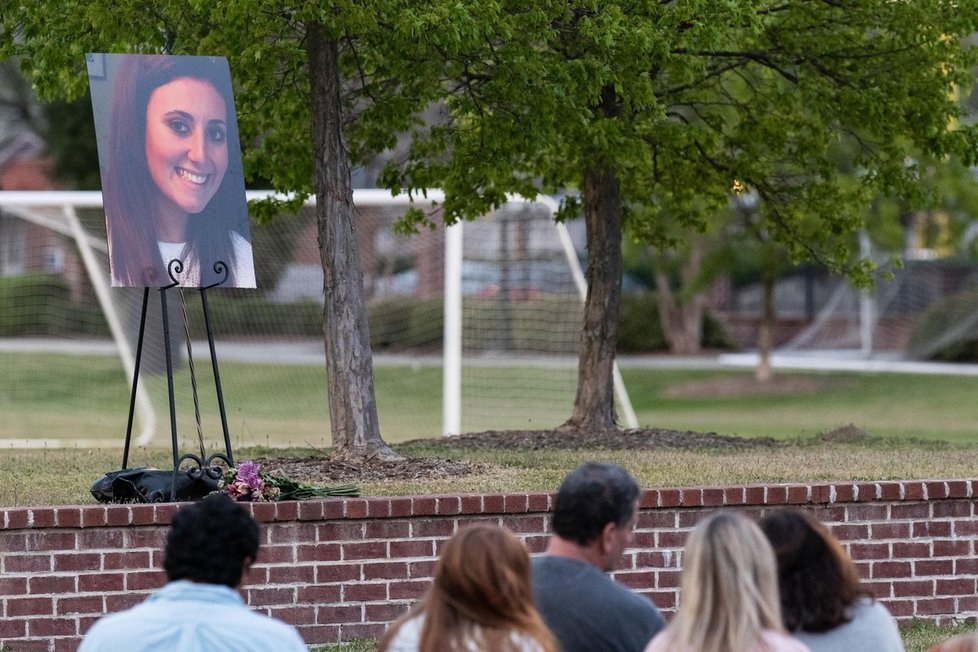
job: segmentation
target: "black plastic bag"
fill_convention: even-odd
[[[174,474],[172,470],[162,470],[143,467],[137,467],[108,472],[93,483],[90,493],[101,503],[146,503],[169,502],[174,484]],[[224,471],[218,467],[206,467],[201,469],[178,469],[175,478],[175,500],[180,501],[192,501],[197,500],[219,489],[219,483]]]

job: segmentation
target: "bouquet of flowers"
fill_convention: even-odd
[[[226,471],[221,481],[221,490],[237,501],[249,502],[289,500],[299,500],[317,497],[356,497],[360,495],[360,491],[355,485],[347,484],[330,487],[315,486],[295,481],[287,477],[283,471],[279,470],[273,473],[268,473],[261,471],[260,465],[251,461],[244,461]]]

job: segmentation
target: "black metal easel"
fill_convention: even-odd
[[[205,473],[213,479],[219,478],[222,471],[212,463],[216,460],[223,460],[230,468],[234,465],[226,414],[206,291],[226,282],[229,276],[229,269],[222,260],[214,264],[213,269],[221,278],[216,283],[199,287],[222,426],[226,453],[214,453],[205,457],[202,434],[200,457],[192,453],[179,454],[173,379],[173,369],[168,316],[167,291],[180,285],[179,276],[183,271],[184,264],[180,259],[174,259],[168,264],[167,271],[172,283],[160,288],[163,330],[173,462],[173,477],[170,499],[175,500],[177,474],[181,464],[188,460],[193,461],[197,467],[189,470],[191,477],[199,477]],[[134,412],[144,338],[149,293],[150,287],[145,287],[143,295],[133,374],[130,404],[122,465],[122,469],[127,469],[131,438]],[[199,429],[199,407],[196,414]],[[193,356],[189,349],[189,337],[188,333],[188,355]]]

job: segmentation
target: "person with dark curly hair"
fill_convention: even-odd
[[[259,526],[251,515],[227,496],[218,493],[181,508],[174,515],[166,542],[163,566],[169,582],[142,603],[128,610],[102,618],[91,627],[79,648],[79,652],[174,652],[260,652],[271,650],[286,652],[306,652],[307,648],[295,628],[285,623],[259,614],[249,609],[236,589],[242,584],[242,579],[255,560],[259,549]]]
[[[664,619],[651,600],[634,592],[610,578],[607,573],[617,568],[624,551],[631,543],[638,514],[639,485],[626,470],[614,464],[590,462],[579,466],[566,476],[557,493],[552,520],[552,534],[545,554],[532,560],[532,586],[537,605],[547,624],[556,636],[563,652],[640,652],[652,637],[665,626]]]
[[[785,627],[814,652],[851,652],[855,650],[872,650],[876,652],[905,652],[895,619],[882,604],[874,600],[868,590],[862,585],[855,565],[827,527],[810,514],[801,510],[787,509],[768,514],[758,523],[773,547],[777,561],[782,612]]]

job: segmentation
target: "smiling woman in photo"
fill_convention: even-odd
[[[237,129],[228,67],[224,58],[138,55],[107,55],[121,58],[115,80],[108,134],[107,168],[103,172],[103,190],[113,286],[158,287],[171,284],[169,267],[182,286],[203,286],[220,282],[224,275],[221,263],[226,264],[229,277],[225,287],[256,287]],[[170,264],[175,260],[182,262],[182,270]]]

